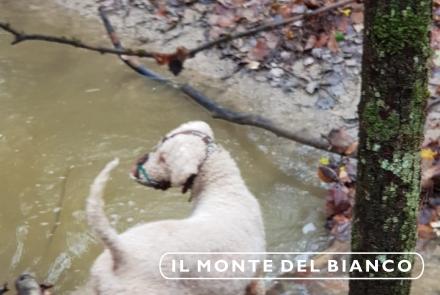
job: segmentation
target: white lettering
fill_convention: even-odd
[[[294,265],[292,261],[288,260],[282,260],[281,263],[281,272],[289,272],[293,271],[294,267]]]
[[[306,265],[306,260],[298,260],[297,263],[297,271],[300,272],[307,272]]]
[[[384,271],[389,272],[393,272],[394,270],[394,268],[387,268],[387,264],[390,264],[388,263],[394,264],[394,261],[389,259],[387,260],[386,260],[382,263],[382,267]]]
[[[337,260],[333,260],[332,259],[328,260],[328,272],[337,272],[338,270],[338,264]]]
[[[199,273],[205,271],[209,273],[210,271],[211,273],[211,261],[209,260],[207,260],[204,262],[200,260],[198,260],[198,271]]]
[[[411,262],[407,260],[401,260],[398,264],[398,269],[402,272],[409,272],[411,270],[412,266]],[[407,266],[407,268],[402,268],[402,264],[404,264],[404,262]]]
[[[224,272],[228,270],[228,263],[224,260],[217,260],[214,265],[214,266],[216,270],[216,271],[220,272]],[[222,267],[221,265],[222,263]]]

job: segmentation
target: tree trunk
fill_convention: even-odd
[[[387,1],[365,0],[365,27],[361,101],[359,107],[360,126],[359,139],[357,192],[354,213],[352,239],[352,251],[359,252],[406,252],[414,250],[416,241],[416,226],[420,189],[420,163],[419,152],[423,137],[426,101],[429,96],[427,88],[428,70],[427,62],[430,54],[429,37],[429,29],[431,18],[431,1],[423,0],[393,0]],[[373,280],[351,280],[350,285],[350,295],[368,294],[381,295],[392,295],[409,294],[410,281],[400,280],[385,281]],[[392,273],[380,272],[376,277],[405,276],[397,271]],[[352,277],[369,276],[364,273],[354,273]],[[399,258],[398,256],[386,255],[386,259]],[[357,255],[352,257],[361,260],[367,258]]]

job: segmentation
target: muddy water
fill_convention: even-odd
[[[313,182],[304,184],[300,177],[290,176],[281,170],[268,157],[272,148],[249,139],[250,129],[212,120],[204,111],[174,90],[144,79],[122,65],[117,58],[44,43],[24,43],[14,47],[9,46],[10,37],[2,32],[0,36],[0,225],[2,241],[0,245],[0,281],[11,280],[25,270],[33,271],[41,278],[55,283],[59,294],[64,294],[82,284],[87,277],[89,267],[101,250],[100,245],[89,231],[84,218],[84,202],[91,181],[106,162],[115,157],[121,158],[121,164],[115,173],[106,194],[107,212],[116,228],[121,231],[140,222],[185,216],[190,208],[186,197],[176,191],[158,192],[137,185],[127,177],[127,173],[135,157],[154,145],[164,133],[185,121],[199,119],[208,121],[215,130],[218,141],[230,150],[242,169],[245,180],[260,201],[263,207],[270,249],[280,251],[310,249],[311,245],[325,243],[325,231],[320,228],[324,218],[321,212],[323,191]],[[0,18],[28,31],[72,35],[98,42],[106,42],[100,23],[85,20],[81,21],[45,1],[11,1],[0,0]],[[318,229],[307,236],[302,233],[302,227],[312,221]],[[313,175],[313,166],[307,166],[307,171],[294,171],[294,175]]]

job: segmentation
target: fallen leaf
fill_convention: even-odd
[[[345,155],[351,155],[356,153],[358,148],[359,142],[355,141],[357,142],[354,142],[349,146],[347,148],[344,152]]]
[[[339,180],[338,175],[335,170],[327,166],[319,166],[318,169],[318,177],[324,182],[329,183],[338,182]]]
[[[314,48],[317,42],[317,37],[315,35],[311,35],[307,40],[306,44],[305,45],[304,50],[310,50]]]
[[[342,14],[346,16],[350,16],[351,12],[351,9],[349,8],[346,8],[342,9]]]
[[[418,230],[418,234],[419,238],[426,239],[432,239],[436,238],[436,235],[433,229],[433,228],[428,225],[423,224],[419,224],[417,228]]]
[[[327,44],[327,46],[332,53],[336,53],[340,51],[340,48],[338,43],[336,39],[336,34],[333,30],[329,37]]]
[[[165,5],[162,3],[161,3],[156,11],[156,15],[162,17],[166,17],[168,15],[168,11],[166,5]]]
[[[433,188],[434,186],[434,178],[436,178],[440,176],[440,164],[438,164],[425,169],[423,169],[421,179],[421,187],[425,190],[429,190]]]
[[[351,25],[351,21],[350,17],[345,16],[341,16],[336,22],[336,27],[337,31],[339,31],[345,33],[347,32],[350,25]]]
[[[315,9],[319,7],[320,7],[320,3],[316,0],[305,0],[304,3],[307,7],[307,8],[311,9]]]
[[[345,40],[345,36],[344,33],[340,32],[341,31],[336,31],[335,34],[335,38],[337,42],[341,42]]]
[[[421,150],[421,158],[427,160],[434,160],[434,159],[437,154],[438,153],[429,148],[425,148]]]
[[[431,31],[431,47],[434,49],[440,49],[440,28],[436,27],[434,27]]]
[[[353,12],[351,15],[351,19],[354,24],[363,24],[364,20],[364,13],[362,12]]]
[[[352,207],[350,199],[349,192],[348,188],[344,185],[339,184],[335,184],[329,189],[328,194],[326,198],[326,212],[327,216],[332,216],[336,214],[346,214],[350,212]]]
[[[248,58],[251,60],[260,61],[264,60],[264,59],[270,52],[270,50],[266,43],[264,39],[260,38],[261,39],[258,39],[256,44],[255,47],[250,50],[248,54]]]
[[[264,38],[266,39],[266,44],[268,48],[272,49],[276,49],[278,45],[280,40],[279,36],[271,32],[268,32],[264,34]]]
[[[235,20],[235,16],[232,14],[228,14],[224,15],[221,15],[217,20],[216,26],[217,24],[219,27],[226,28],[230,27],[236,23]]]
[[[325,165],[326,166],[330,164],[330,159],[327,157],[321,157],[319,161],[319,162],[321,165]]]
[[[420,210],[418,217],[418,223],[428,225],[433,219],[435,213],[436,215],[436,211],[432,209],[425,206],[425,207]]]
[[[334,150],[337,152],[342,153],[346,153],[347,150],[352,152],[353,148],[352,144],[356,142],[355,141],[354,138],[350,135],[348,133],[345,128],[342,128],[338,129],[332,129],[329,133],[327,137],[328,140],[332,150]]]
[[[346,241],[350,239],[351,229],[351,223],[349,219],[345,216],[342,214],[337,214],[339,215],[335,215],[332,219],[332,225],[330,233],[334,236],[339,240],[342,241]]]
[[[284,18],[287,18],[291,16],[291,11],[292,13],[291,7],[285,4],[279,6],[277,10],[277,14],[278,14]]]
[[[341,166],[339,169],[339,180],[344,183],[349,183],[351,182],[351,178],[350,178],[345,166]]]
[[[321,33],[319,36],[315,45],[316,48],[322,48],[322,47],[326,46],[329,40],[329,35],[325,33]]]
[[[290,28],[286,28],[282,30],[284,31],[283,32],[284,34],[287,39],[291,40],[295,37],[295,33]]]

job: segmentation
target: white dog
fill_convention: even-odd
[[[159,270],[159,262],[162,255],[167,252],[265,252],[265,236],[262,218],[258,202],[245,185],[236,164],[227,151],[215,143],[212,129],[205,122],[189,122],[170,132],[158,145],[154,151],[141,158],[131,174],[139,183],[156,188],[181,187],[183,191],[191,190],[193,209],[189,217],[182,220],[165,220],[139,225],[119,235],[111,226],[104,213],[102,197],[105,184],[108,180],[110,171],[118,165],[118,160],[111,161],[94,180],[87,203],[87,216],[89,224],[105,245],[106,251],[98,257],[91,270],[91,284],[96,294],[111,295],[227,295],[264,294],[264,286],[261,280],[184,280],[164,279]],[[218,277],[233,276],[232,272],[220,273],[214,271],[203,276]],[[247,269],[240,277],[257,278],[260,273]],[[191,256],[181,256],[185,264],[194,266]],[[231,259],[239,256],[222,254],[209,257]],[[190,266],[190,272],[181,275],[181,277],[198,277]],[[255,258],[262,259],[261,255],[245,255],[245,259]],[[170,270],[170,263],[165,261],[161,269]]]

